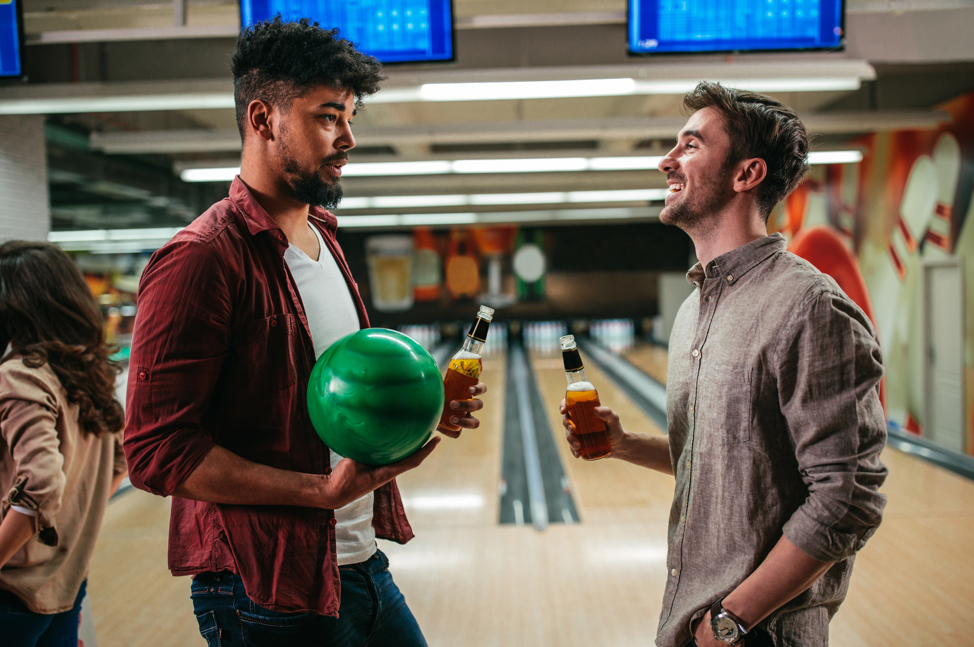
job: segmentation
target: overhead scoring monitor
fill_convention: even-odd
[[[23,76],[23,33],[21,9],[20,4],[21,0],[0,0],[0,79],[19,78]]]
[[[327,29],[339,28],[341,36],[353,42],[360,50],[377,58],[384,63],[442,61],[451,61],[454,57],[452,5],[450,0],[301,0],[241,0],[241,23],[246,26],[273,18],[279,13],[284,20],[291,21],[307,18]]]
[[[782,50],[839,49],[844,45],[844,0],[629,0],[629,51],[634,54]]]

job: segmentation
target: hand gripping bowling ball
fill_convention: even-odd
[[[369,328],[349,335],[332,344],[318,359],[312,371],[308,389],[308,407],[313,426],[325,444],[339,454],[366,464],[379,465],[398,461],[420,448],[432,434],[442,413],[444,397],[443,379],[436,362],[427,350],[408,336],[389,329]]]

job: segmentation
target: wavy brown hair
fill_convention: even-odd
[[[798,186],[808,169],[809,138],[805,128],[798,116],[791,108],[768,96],[752,92],[725,87],[717,83],[703,82],[685,95],[683,103],[685,112],[692,113],[710,106],[721,112],[724,119],[724,128],[730,139],[731,149],[723,167],[728,170],[743,159],[762,158],[767,165],[767,175],[758,187],[758,200],[762,215],[766,222],[774,207]]]
[[[121,430],[124,425],[124,413],[115,396],[115,380],[122,368],[108,357],[114,349],[106,344],[103,319],[99,307],[78,268],[64,252],[49,243],[25,241],[7,241],[0,247],[0,344],[10,343],[13,351],[0,359],[1,364],[19,354],[27,367],[36,368],[49,364],[67,393],[68,401],[79,405],[79,424],[85,432],[97,435]]]

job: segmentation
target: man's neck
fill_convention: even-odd
[[[714,259],[758,239],[768,235],[766,222],[758,215],[746,213],[730,213],[715,219],[715,225],[704,230],[687,232],[694,244],[697,257],[704,268]]]
[[[308,224],[309,205],[301,203],[287,193],[282,179],[271,176],[245,158],[242,162],[239,178],[248,188],[256,201],[280,227],[289,240],[294,241],[297,234],[304,232]]]

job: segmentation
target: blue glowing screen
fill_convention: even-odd
[[[629,0],[629,51],[641,54],[654,53],[810,49],[829,49],[841,47],[843,40],[843,0]]]
[[[18,23],[18,0],[0,0],[0,78],[18,77],[22,75],[21,44],[22,35]]]
[[[246,26],[272,18],[279,13],[284,21],[308,18],[326,28],[339,28],[342,37],[352,41],[360,50],[377,58],[383,62],[403,62],[448,61],[453,59],[453,28],[451,0],[241,0],[241,22]]]

